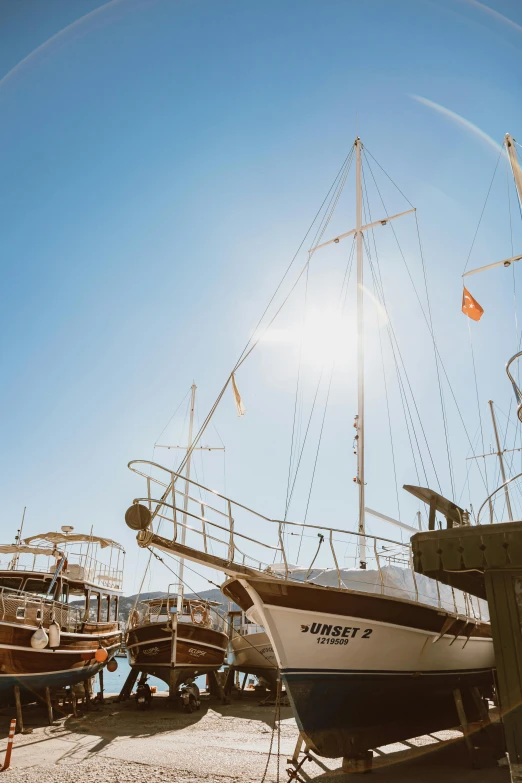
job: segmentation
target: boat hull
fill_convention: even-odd
[[[265,631],[258,631],[251,633],[234,635],[230,641],[228,663],[240,672],[253,675],[266,680],[272,689],[276,686],[278,672],[278,667],[276,657],[270,639]]]
[[[153,622],[134,627],[127,633],[126,646],[131,667],[159,678],[172,687],[183,682],[188,677],[195,677],[208,672],[218,670],[223,666],[227,650],[228,638],[225,633],[193,623],[178,623],[175,663],[172,662],[172,631],[167,622]]]
[[[53,649],[47,647],[42,650],[31,648],[31,638],[37,627],[18,625],[14,623],[0,622],[0,701],[7,706],[14,703],[14,686],[20,687],[20,695],[25,702],[39,699],[47,687],[51,689],[67,687],[86,680],[102,669],[106,662],[100,663],[95,660],[96,650],[101,646],[105,648],[110,659],[121,644],[121,634],[119,630],[109,629],[101,633],[91,634],[61,632],[60,647]]]
[[[353,756],[384,744],[457,725],[459,721],[454,701],[453,690],[460,687],[470,721],[479,717],[470,690],[476,686],[482,694],[491,691],[494,664],[493,644],[487,625],[455,619],[453,633],[442,633],[449,614],[436,608],[385,596],[277,580],[247,579],[229,580],[222,589],[256,622],[263,624],[273,645],[298,726],[315,752],[326,757]]]

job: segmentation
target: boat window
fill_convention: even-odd
[[[25,591],[45,597],[50,583],[51,582],[39,579],[27,579],[23,588]]]
[[[89,620],[96,622],[98,621],[99,613],[99,609],[100,595],[97,593],[91,593],[89,600]]]
[[[25,607],[17,607],[16,612],[16,619],[25,619]]]
[[[2,577],[0,580],[0,588],[8,588],[12,589],[17,590],[21,589],[22,577]]]

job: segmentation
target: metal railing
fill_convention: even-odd
[[[75,633],[81,624],[81,614],[78,608],[62,603],[41,597],[35,594],[25,592],[5,587],[0,589],[0,620],[23,625],[37,626],[41,623],[44,627],[48,627],[52,621],[56,621],[62,630]]]
[[[164,522],[169,523],[173,541],[181,541],[181,531],[185,532],[185,544],[205,554],[219,557],[227,562],[249,567],[277,578],[399,597],[481,619],[488,615],[485,604],[458,591],[414,572],[410,545],[381,537],[317,525],[272,519],[246,506],[154,462],[141,460],[129,463],[129,468],[146,480],[147,494],[133,501],[146,505],[151,513],[156,533],[161,533]],[[366,550],[366,569],[359,568],[362,539]],[[165,490],[159,498],[153,496],[153,486]],[[188,492],[176,488],[178,482],[189,486]],[[260,528],[265,534],[265,541],[257,538]],[[300,560],[301,566],[292,565],[293,557]],[[210,494],[212,504],[203,499]]]
[[[98,587],[114,590],[122,590],[123,582],[123,569],[118,566],[114,566],[102,562],[87,553],[75,553],[66,546],[62,548],[67,552],[68,563],[63,575],[72,581],[83,581],[88,582]],[[13,560],[0,562],[0,571],[4,571],[15,576],[17,572],[32,572],[43,575],[53,574],[57,566],[56,558],[45,555],[36,555],[31,557],[32,562],[28,562],[21,557],[13,564]],[[75,546],[71,542],[70,547]]]

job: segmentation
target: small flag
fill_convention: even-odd
[[[239,417],[241,417],[245,414],[246,410],[242,402],[241,396],[237,387],[234,372],[231,376],[233,392],[237,411]]]
[[[463,292],[462,305],[462,312],[475,321],[479,321],[485,311],[478,302],[474,298],[464,286]]]

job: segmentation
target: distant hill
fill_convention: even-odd
[[[184,597],[191,598],[200,598],[219,603],[221,605],[217,609],[221,615],[226,616],[229,610],[229,605],[228,600],[218,588],[211,589],[202,591],[198,594],[186,593]],[[130,613],[132,610],[136,601],[137,594],[129,596],[120,596],[119,603],[119,619],[122,623],[126,624]],[[139,601],[156,598],[167,597],[168,592],[148,592],[140,594]],[[77,606],[82,606],[84,601],[75,601],[70,604]],[[232,608],[238,611],[237,605],[233,604]]]
[[[191,593],[185,593],[185,597],[190,598],[200,598],[217,602],[221,605],[218,611],[225,616],[228,612],[228,600],[218,588],[213,588],[208,590],[202,591],[196,595]],[[119,603],[119,619],[126,622],[131,611],[135,604],[137,595],[136,594],[129,596],[121,596]],[[139,600],[144,600],[156,598],[167,597],[167,592],[150,592],[139,595]],[[233,608],[239,608],[234,605]]]

